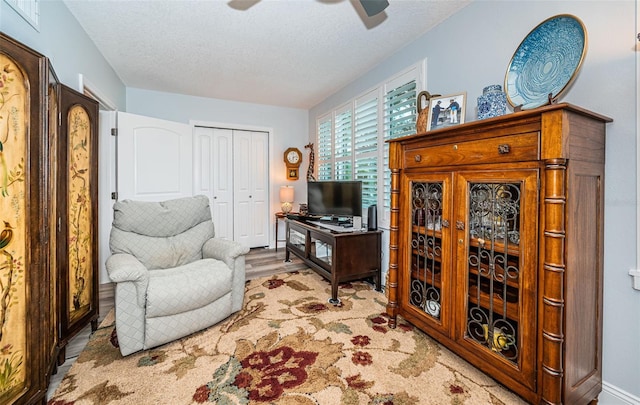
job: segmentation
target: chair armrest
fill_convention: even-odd
[[[140,308],[144,308],[146,296],[146,292],[149,281],[149,271],[141,262],[132,255],[124,253],[117,253],[108,257],[105,264],[108,275],[112,282],[116,283],[122,283],[131,282],[134,286],[136,290],[137,300],[137,304]]]
[[[239,256],[247,254],[250,249],[246,246],[236,241],[219,238],[213,238],[204,243],[202,251],[204,258],[212,258],[223,261],[228,264],[228,262],[235,260]]]
[[[148,269],[137,259],[133,255],[122,253],[114,254],[109,257],[106,262],[106,269],[111,281],[116,283],[128,281],[134,282],[147,280],[149,276]]]

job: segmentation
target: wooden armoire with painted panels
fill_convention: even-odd
[[[58,364],[64,363],[67,343],[90,322],[94,332],[97,328],[99,306],[98,299],[99,282],[97,272],[98,262],[98,102],[62,84],[56,85],[58,104],[58,127],[57,136],[52,144],[52,162],[51,167],[55,169],[55,195],[59,196],[53,204],[57,214],[55,251],[56,259],[55,269],[57,290],[56,297],[59,357]]]
[[[61,175],[70,169],[59,165],[68,163],[68,158],[60,159],[59,148],[71,155],[67,146],[69,138],[60,138],[61,127],[59,118],[68,95],[62,90],[49,60],[43,55],[0,32],[0,221],[0,361],[0,403],[15,404],[45,403],[50,376],[56,371],[61,349],[67,340],[59,338],[75,333],[77,329],[91,321],[94,315],[79,318],[73,330],[60,322],[65,319],[59,293],[65,289],[69,295],[75,290],[65,273],[59,271],[70,261],[73,253],[70,233],[61,241],[59,231],[61,211],[67,207],[71,198],[81,199],[79,194],[60,194],[59,190],[73,188],[58,183],[70,184],[73,174]],[[85,136],[86,147],[91,150],[90,162],[84,162],[91,176],[97,169],[97,133],[94,128],[91,137]],[[89,262],[85,267],[87,284],[97,285],[97,261],[88,256]],[[97,102],[82,100],[86,106],[93,124],[97,123]],[[88,299],[97,319],[97,294],[88,296],[85,292],[83,302]],[[97,212],[94,194],[90,194],[92,209],[90,223],[96,222]],[[79,236],[93,244],[95,227]],[[95,180],[90,193],[98,185]],[[98,254],[95,248],[91,254]]]
[[[391,197],[389,289],[387,311],[393,324],[401,316],[532,404],[587,404],[597,399],[602,387],[602,327],[605,133],[609,118],[570,104],[556,104],[390,140]]]

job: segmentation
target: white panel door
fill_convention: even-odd
[[[234,199],[234,239],[251,247],[267,246],[269,242],[268,231],[269,224],[268,217],[268,134],[263,132],[257,132],[234,130],[233,135]]]
[[[216,232],[216,236],[231,240],[234,240],[234,218],[235,214],[233,200],[234,181],[233,164],[233,130],[226,129],[214,128],[213,145],[213,164],[214,170],[212,171],[213,183],[213,216]]]
[[[116,111],[99,111],[99,168],[98,172],[99,176],[98,189],[99,187],[98,206],[99,233],[98,237],[99,245],[100,283],[108,283],[110,280],[106,271],[105,262],[110,255],[109,240],[113,217],[113,201],[111,197],[111,193],[116,191],[116,137],[112,136],[111,129],[116,127]]]
[[[192,135],[189,125],[180,123],[126,113],[118,112],[118,198],[151,201],[160,201],[188,196],[192,196],[192,175],[193,171],[192,150]]]
[[[194,193],[208,196],[211,202],[211,207],[216,237],[232,240],[234,239],[233,219],[233,201],[232,130],[195,126],[194,131]]]
[[[268,170],[269,166],[268,157],[268,134],[264,132],[252,132],[252,157],[251,161],[252,169],[252,187],[253,213],[252,217],[254,246],[267,246],[269,242],[269,179]]]
[[[247,131],[234,131],[233,138],[234,196],[234,239],[248,246],[253,247],[252,228],[253,228],[252,219],[252,190],[251,167],[252,154],[251,141],[251,132]]]

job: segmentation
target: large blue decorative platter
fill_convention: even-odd
[[[536,108],[549,103],[560,95],[574,78],[580,67],[587,48],[586,30],[582,22],[574,16],[564,14],[552,17],[542,22],[527,35],[515,52],[508,66],[505,78],[505,90],[509,103],[513,106],[524,110]]]

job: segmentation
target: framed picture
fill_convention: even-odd
[[[429,106],[429,113],[427,123],[427,130],[432,130],[457,125],[464,122],[465,112],[466,92],[452,95],[435,97],[430,99]]]

